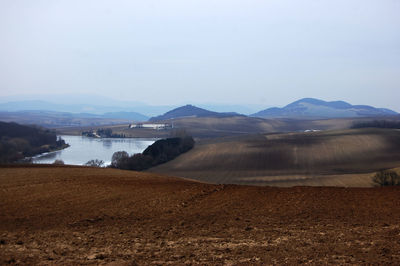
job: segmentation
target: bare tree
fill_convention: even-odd
[[[117,151],[119,152],[115,152],[112,156],[111,165],[111,167],[122,169],[126,169],[127,160],[129,159],[129,154],[125,151]]]
[[[400,185],[400,176],[396,173],[398,172],[386,170],[382,170],[382,171],[377,172],[372,179],[374,183],[378,186],[396,186]]]
[[[53,163],[53,164],[58,165],[64,165],[64,161],[59,159],[56,159]]]
[[[102,167],[104,165],[104,161],[102,160],[96,159],[92,160],[94,159],[90,160],[86,163],[85,164],[86,166],[97,167]]]

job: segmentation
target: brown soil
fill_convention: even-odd
[[[204,182],[228,184],[283,186],[346,186],[365,187],[372,186],[371,178],[376,170],[400,167],[400,130],[382,129],[354,129],[352,130],[327,131],[304,133],[271,134],[221,138],[198,142],[194,149],[165,164],[160,165],[149,170],[151,172],[194,179]]]
[[[37,167],[0,167],[0,264],[110,264],[114,265],[185,264],[294,264],[302,263],[323,264],[400,264],[400,188],[354,188],[308,187],[281,188],[228,185],[213,185],[143,173],[116,170],[79,167]]]

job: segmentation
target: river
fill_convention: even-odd
[[[63,135],[59,136],[66,141],[65,142],[71,146],[67,148],[59,151],[57,151],[43,154],[33,157],[33,162],[47,164],[52,163],[56,160],[62,160],[65,164],[76,165],[82,165],[90,160],[95,159],[103,160],[107,166],[110,164],[113,153],[119,151],[126,151],[131,155],[136,153],[140,153],[150,145],[154,143],[157,139],[131,138],[93,138],[82,136],[74,136]]]

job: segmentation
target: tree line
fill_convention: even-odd
[[[397,172],[390,170],[381,170],[374,175],[372,179],[375,185],[384,187],[385,186],[400,186],[400,176]]]
[[[353,124],[352,128],[356,129],[357,128],[383,128],[400,129],[400,121],[386,120],[372,120],[374,121],[369,121],[357,122]]]
[[[93,137],[112,138],[123,138],[127,137],[123,134],[121,134],[113,133],[112,129],[106,128],[100,128],[95,131],[91,130],[92,131],[84,131],[82,132],[82,136]]]
[[[0,122],[0,163],[12,163],[23,159],[26,157],[30,157],[42,153],[64,148],[68,146],[63,139],[57,137],[56,133],[53,131],[35,126],[28,126],[22,125],[12,122],[11,123],[5,122]]]
[[[142,153],[138,153],[131,156],[125,151],[119,151],[114,153],[112,157],[111,167],[120,169],[141,171],[149,168],[169,161],[175,158],[181,154],[186,152],[193,148],[195,143],[193,138],[189,136],[185,136],[183,137],[178,137],[170,138],[159,140],[154,143],[145,149]]]

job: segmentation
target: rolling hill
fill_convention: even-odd
[[[162,121],[172,119],[187,117],[211,117],[220,118],[225,117],[242,116],[244,116],[233,112],[215,112],[204,109],[191,105],[184,105],[186,106],[179,107],[165,113],[165,114],[158,116],[150,118],[150,121]]]
[[[399,114],[389,109],[381,108],[376,108],[365,105],[352,105],[343,101],[337,101],[327,102],[322,100],[311,98],[305,98],[294,102],[282,108],[275,107],[264,110],[251,115],[255,117],[270,118],[298,118],[302,119],[307,118],[317,119],[324,118],[334,118],[357,117],[373,117],[398,115]]]
[[[187,133],[197,138],[208,138],[243,135],[249,134],[281,132],[302,131],[309,129],[322,130],[342,129],[349,128],[354,123],[354,119],[340,119],[318,120],[307,120],[285,119],[265,119],[253,117],[239,116],[233,116],[231,117],[223,117],[219,118],[215,117],[185,117],[171,120],[173,123],[175,128],[185,129]]]
[[[167,120],[164,122],[172,123],[175,128],[163,130],[157,130],[141,128],[129,128],[128,123],[104,126],[102,125],[81,127],[83,126],[59,128],[57,130],[60,134],[73,135],[80,135],[82,131],[92,130],[98,128],[108,128],[112,129],[114,133],[123,134],[128,137],[147,137],[164,138],[173,135],[175,130],[179,131],[183,130],[190,135],[198,139],[232,136],[261,133],[292,132],[301,132],[307,130],[334,130],[351,128],[354,124],[371,121],[369,118],[349,118],[329,119],[313,120],[307,119],[303,120],[297,119],[265,119],[254,117],[236,116],[230,117],[185,117]],[[399,121],[394,119],[393,121]]]
[[[358,186],[371,186],[371,173],[380,169],[392,168],[400,166],[400,131],[395,129],[353,129],[351,130],[312,132],[306,133],[263,134],[248,136],[241,136],[201,141],[192,150],[165,164],[150,169],[151,172],[160,173],[214,183],[289,186],[303,185]]]

